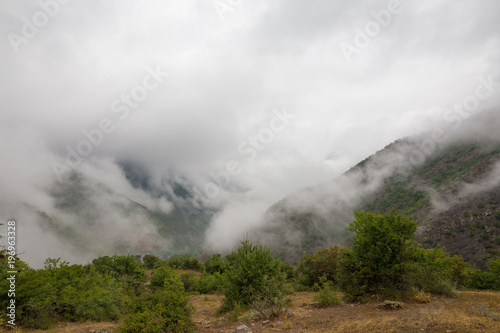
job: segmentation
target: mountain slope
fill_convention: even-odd
[[[306,253],[335,244],[348,245],[352,236],[344,229],[352,219],[354,210],[367,210],[384,213],[394,210],[413,216],[418,224],[418,240],[426,246],[443,246],[452,253],[461,254],[465,259],[482,268],[488,258],[500,255],[500,140],[497,130],[500,120],[497,112],[486,112],[468,120],[459,130],[448,130],[446,139],[429,150],[429,135],[398,140],[360,163],[335,180],[331,182],[304,189],[290,195],[270,208],[266,215],[266,222],[262,228],[253,231],[253,236],[268,244],[287,261],[296,262]],[[423,160],[416,161],[415,157],[423,151],[428,152]]]

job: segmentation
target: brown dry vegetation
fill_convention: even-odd
[[[378,310],[376,302],[368,304],[349,304],[336,307],[322,308],[312,308],[308,304],[313,302],[315,293],[303,292],[296,292],[291,297],[293,303],[290,307],[294,315],[290,317],[284,316],[263,324],[263,320],[251,320],[248,315],[243,315],[237,322],[230,322],[226,317],[217,317],[215,313],[222,301],[223,296],[217,295],[197,295],[192,297],[191,302],[195,309],[193,320],[197,326],[197,332],[207,333],[212,332],[233,332],[236,327],[243,324],[248,325],[253,333],[268,332],[309,332],[313,333],[334,332],[465,332],[500,333],[500,292],[461,292],[456,299],[444,298],[432,298],[431,303],[406,302],[406,309],[395,311]],[[110,332],[119,325],[115,323],[89,323],[79,324],[69,323],[47,331],[22,329],[22,332],[53,333],[72,332],[87,333],[93,330],[105,329]]]
[[[350,304],[322,309],[302,305],[312,303],[315,293],[297,292],[292,295],[293,304],[291,308],[293,316],[288,318],[284,316],[263,324],[262,320],[250,321],[244,317],[236,322],[230,323],[225,319],[216,317],[215,312],[224,297],[214,295],[193,297],[191,303],[196,307],[196,313],[193,319],[198,327],[197,332],[233,332],[238,325],[245,324],[249,326],[254,333],[263,332],[343,332],[493,332],[500,333],[500,292],[462,292],[456,299],[442,298],[433,298],[431,302],[425,304],[414,302],[407,303],[405,309],[396,311],[377,310],[377,303],[363,304]],[[291,329],[284,329],[291,324]]]

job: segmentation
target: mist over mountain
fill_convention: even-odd
[[[492,0],[404,1],[366,0],[356,1],[226,1],[221,12],[220,1],[177,0],[103,1],[18,0],[0,3],[0,102],[0,224],[14,218],[18,226],[18,244],[25,260],[38,268],[48,256],[83,263],[99,254],[152,252],[161,257],[187,252],[228,251],[248,234],[278,247],[289,258],[324,244],[343,243],[350,237],[343,230],[354,209],[408,208],[428,200],[430,204],[413,211],[417,217],[454,211],[458,202],[486,186],[477,179],[451,196],[430,180],[432,174],[446,174],[432,167],[421,183],[406,179],[394,179],[395,175],[415,172],[443,149],[442,129],[452,143],[476,136],[480,146],[455,146],[456,155],[477,160],[488,148],[485,142],[498,131],[496,121],[468,122],[474,114],[494,114],[500,104],[500,22],[497,16],[500,4]],[[408,187],[408,207],[383,199],[388,189]],[[480,229],[472,238],[485,239],[482,222],[471,207],[468,211]],[[286,254],[284,242],[297,243],[298,249]],[[351,168],[377,151],[381,151],[357,167]],[[478,175],[491,169],[485,168],[474,171]],[[281,245],[277,232],[284,234]]]
[[[413,216],[419,225],[419,241],[429,246],[442,245],[451,252],[460,254],[473,263],[484,267],[485,258],[495,254],[500,247],[497,238],[500,234],[500,134],[496,129],[500,124],[500,112],[491,109],[471,117],[455,128],[439,129],[441,135],[433,138],[433,132],[398,140],[361,162],[333,181],[302,189],[291,194],[272,206],[267,212],[264,226],[253,231],[252,237],[261,240],[273,248],[290,262],[298,262],[303,254],[334,245],[350,245],[352,235],[345,230],[354,217],[353,212],[359,210],[389,213],[393,210]],[[481,232],[473,233],[478,227]]]

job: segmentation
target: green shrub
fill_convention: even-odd
[[[407,277],[408,270],[416,247],[413,242],[413,237],[417,224],[407,217],[393,213],[389,215],[378,215],[373,213],[355,212],[356,219],[349,225],[348,230],[356,233],[352,248],[345,251],[340,261],[339,280],[341,289],[348,301],[368,301],[372,295],[376,294],[386,299],[396,299],[409,297],[412,287]]]
[[[184,294],[182,289],[172,292],[159,290],[151,294],[143,294],[136,302],[131,314],[126,317],[123,323],[117,330],[118,333],[146,333],[169,332],[177,332],[182,333],[195,331],[195,327],[191,320],[192,309],[188,304],[188,299]]]
[[[205,274],[199,279],[198,284],[198,291],[202,294],[212,294],[222,290],[222,276],[217,272],[216,271],[213,275],[207,274]]]
[[[279,280],[269,276],[265,275],[262,282],[260,292],[253,296],[252,305],[260,314],[262,318],[278,317],[285,308],[285,307],[291,303],[291,299],[286,296],[286,290],[281,286],[282,282]]]
[[[442,248],[426,249],[417,248],[412,262],[407,276],[412,286],[419,290],[445,296],[452,297],[456,297],[456,283],[453,279],[464,280],[465,271],[467,266],[459,256],[455,256],[453,260]]]
[[[221,254],[214,254],[205,261],[204,264],[206,272],[210,274],[218,273],[222,274],[224,271],[224,262],[221,256]]]
[[[297,272],[299,283],[305,286],[310,287],[316,283],[320,284],[322,276],[326,278],[326,280],[331,281],[335,284],[337,283],[338,268],[341,256],[344,249],[339,246],[336,246],[321,250],[316,251],[314,255],[305,255],[302,260],[298,265]]]
[[[477,270],[479,269],[474,269],[468,282],[467,287],[471,289],[488,290],[496,290],[497,288],[498,279],[496,278],[494,273],[485,271]]]
[[[324,281],[319,291],[318,295],[315,296],[314,300],[319,303],[321,307],[326,307],[334,305],[341,305],[342,303],[342,299],[334,289],[332,281]]]
[[[133,255],[123,256],[113,255],[115,256],[104,256],[93,260],[92,264],[99,273],[109,275],[114,278],[122,281],[128,293],[132,293],[139,294],[146,280],[145,272],[143,266]]]
[[[196,258],[189,254],[185,254],[187,255],[180,255],[174,256],[170,258],[166,261],[167,266],[178,269],[189,270],[193,270],[201,272],[205,271],[205,267],[203,263],[202,263]]]
[[[160,260],[161,259],[156,256],[149,254],[145,254],[142,260],[145,268],[148,269],[154,269],[156,263],[160,261]]]
[[[185,292],[197,292],[199,287],[199,283],[197,277],[192,274],[185,273],[181,275],[181,280],[183,284]]]
[[[136,333],[143,332],[147,333],[166,332],[194,332],[195,327],[191,320],[193,309],[188,303],[189,298],[185,292],[179,273],[168,267],[162,266],[155,276],[156,278],[152,293],[145,292],[135,299],[130,308],[130,313],[119,328],[117,332],[126,333]],[[159,282],[162,277],[164,282]]]
[[[254,245],[248,240],[244,240],[240,248],[225,257],[224,290],[225,299],[218,313],[230,311],[237,304],[244,306],[248,306],[256,299],[264,299],[267,297],[273,297],[284,294],[285,288],[284,282],[287,275],[282,270],[283,266],[281,260],[272,255],[269,248],[264,247],[261,245]],[[269,284],[273,286],[274,290],[272,294],[268,293]],[[273,300],[268,301],[273,302]]]
[[[100,321],[105,320],[116,320],[120,318],[126,306],[129,302],[129,296],[125,291],[125,286],[122,281],[109,275],[98,272],[95,266],[70,265],[57,259],[48,259],[44,269],[35,270],[31,269],[21,270],[17,277],[16,303],[19,322],[26,327],[44,329],[49,328],[60,319],[73,321],[84,320]],[[2,306],[6,306],[7,298],[2,295],[1,300]],[[0,288],[6,288],[4,284],[7,280],[0,281]]]

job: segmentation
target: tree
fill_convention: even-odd
[[[238,304],[242,306],[247,306],[256,301],[261,309],[264,303],[273,307],[284,300],[286,273],[283,272],[283,266],[281,260],[271,254],[270,249],[260,245],[253,245],[249,240],[241,241],[242,246],[225,258],[224,273],[225,286],[224,290],[225,300],[218,312],[226,312],[232,310]]]
[[[155,264],[161,259],[156,256],[151,254],[145,254],[142,260],[145,268],[148,269],[154,269]]]
[[[349,224],[348,230],[356,233],[352,248],[346,250],[341,260],[339,280],[341,289],[344,293],[348,301],[367,301],[374,293],[384,298],[405,298],[411,287],[407,275],[416,247],[413,241],[413,237],[416,230],[416,224],[412,219],[400,214],[392,213],[384,216],[368,212],[355,212],[356,219]]]

